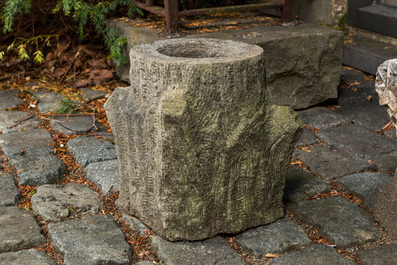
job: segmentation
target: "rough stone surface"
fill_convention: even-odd
[[[379,104],[386,106],[389,114],[393,121],[394,125],[397,125],[397,59],[392,59],[386,61],[378,67],[376,74],[375,88],[379,95]]]
[[[359,82],[361,82],[364,80],[364,76],[361,72],[354,69],[351,69],[343,68],[341,72],[341,81],[349,85]]]
[[[393,265],[397,264],[397,244],[391,244],[387,245],[384,245],[367,250],[363,250],[358,252],[358,258],[360,262],[360,264],[365,265]]]
[[[18,90],[8,89],[6,90],[0,90],[0,99],[2,99],[0,102],[0,111],[10,108],[11,108],[15,107],[24,102],[23,100],[17,97]]]
[[[281,253],[295,250],[310,245],[311,241],[300,226],[296,224],[289,219],[285,217],[271,224],[246,231],[241,236],[236,239],[237,243],[246,251],[247,251],[256,258],[262,258],[268,253]]]
[[[98,132],[105,131],[106,127],[97,121],[95,123],[96,129],[93,125],[93,118],[90,116],[73,116],[69,117],[57,117],[56,119],[52,119],[50,122],[52,128],[64,134],[69,135],[79,134],[83,133],[92,132]]]
[[[325,145],[327,146],[315,146],[310,148],[306,150],[298,150],[294,152],[293,156],[301,160],[310,167],[310,170],[315,173],[327,180],[334,180],[346,175],[359,172],[362,172],[373,169],[372,165],[365,160],[354,156],[345,151],[339,150],[331,146]]]
[[[80,88],[80,90],[82,93],[82,97],[85,102],[89,102],[93,100],[105,97],[108,93],[108,92],[101,90],[94,90],[90,88]]]
[[[63,99],[63,96],[60,94],[55,92],[45,91],[41,91],[33,93],[35,97],[38,101],[38,107],[39,111],[43,113],[52,112],[56,112],[58,109],[59,105],[59,101]]]
[[[271,222],[284,215],[281,205],[284,185],[293,147],[300,135],[302,128],[301,120],[291,108],[276,106],[270,102],[265,89],[263,51],[260,47],[243,43],[210,39],[173,39],[148,45],[140,45],[131,49],[131,88],[117,88],[104,105],[115,137],[120,166],[120,204],[130,213],[136,216],[161,236],[169,240],[198,240],[214,236],[219,233],[235,233],[248,228]]]
[[[68,217],[73,218],[92,216],[99,213],[103,203],[103,201],[99,194],[89,187],[81,184],[74,183],[70,183],[65,185],[42,185],[37,188],[37,192],[33,195],[31,200],[32,208],[45,222],[58,222],[67,219]]]
[[[0,130],[3,133],[15,132],[28,130],[38,128],[39,125],[41,125],[41,121],[38,116],[35,116],[23,122],[16,126],[16,122],[30,116],[28,115],[32,113],[29,113],[21,111],[0,111]]]
[[[339,149],[346,150],[350,152],[354,155],[356,155],[371,159],[380,155],[381,154],[389,153],[397,149],[397,142],[391,139],[386,136],[377,134],[360,125],[350,124],[342,126],[323,130],[316,133],[317,137],[322,139],[328,144],[333,145]]]
[[[244,42],[258,45],[265,50],[266,87],[273,101],[278,105],[288,105],[296,109],[303,109],[317,104],[329,98],[337,98],[337,86],[340,80],[343,39],[343,33],[328,28],[312,24],[302,24],[295,27],[273,27],[259,26],[253,29],[239,30],[237,35],[235,30],[218,31],[213,33],[193,35],[188,37],[224,39]],[[156,40],[163,39],[154,31],[130,26],[126,23],[115,20],[111,22],[111,26],[116,28],[118,34],[126,36],[128,43],[123,51],[124,55],[128,57],[129,50],[136,45],[144,43],[150,44]],[[116,67],[116,71],[122,80],[129,82],[128,64]],[[238,36],[255,35],[255,38],[243,38]]]
[[[351,123],[351,119],[336,113],[329,109],[321,107],[315,107],[317,108],[312,108],[304,111],[300,111],[299,114],[304,124],[315,128],[320,130],[328,128],[335,127]]]
[[[321,234],[328,237],[331,241],[335,243],[337,247],[343,249],[373,241],[379,238],[381,234],[375,227],[375,220],[364,210],[358,206],[349,202],[348,200],[340,196],[336,196],[334,197],[300,202],[291,204],[289,209],[291,210],[296,217],[302,220],[307,224],[316,228],[319,232]]]
[[[25,249],[27,250],[23,250],[16,252],[11,252],[0,254],[0,264],[9,265],[56,265],[56,262],[42,250],[34,249]]]
[[[287,203],[301,201],[320,193],[328,192],[331,188],[320,179],[312,174],[301,169],[296,167],[290,166],[287,176],[286,183],[284,191],[284,201]]]
[[[301,136],[298,140],[295,146],[296,147],[303,146],[307,145],[306,146],[310,145],[317,144],[317,139],[315,135],[314,135],[312,131],[306,128],[305,127]]]
[[[88,164],[102,161],[111,160],[117,159],[116,148],[115,150],[115,145],[110,142],[110,141],[85,135],[85,136],[76,137],[71,139],[67,144],[68,149],[71,151],[75,158],[78,163],[83,166],[87,166]]]
[[[210,265],[244,265],[246,264],[241,258],[222,237],[218,236],[214,238],[201,242],[184,242],[172,243],[157,236],[152,236],[150,239],[150,243],[153,250],[162,262],[168,265],[199,265],[203,264]]]
[[[8,207],[0,207],[0,253],[9,252],[13,252],[25,249],[26,248],[34,248],[46,243],[45,239],[40,232],[40,228],[31,212],[23,208],[12,206]]]
[[[48,234],[53,245],[57,249],[64,255],[64,265],[68,264],[103,265],[101,264],[128,265],[132,263],[132,252],[130,247],[126,241],[122,232],[117,226],[113,219],[110,215],[101,215],[75,220],[69,220],[53,224],[48,226]]]
[[[53,155],[54,147],[50,144],[53,140],[49,132],[43,129],[34,129],[26,133],[23,131],[5,134],[0,135],[0,146],[10,161],[11,164],[15,164],[20,185],[37,185],[58,182],[63,176],[63,174],[66,170],[64,163],[59,159]]]
[[[149,228],[143,224],[140,220],[130,215],[124,211],[123,210],[122,215],[123,220],[127,222],[134,230],[134,231],[138,232],[140,236],[145,236],[147,235],[145,231]]]
[[[338,180],[338,183],[346,187],[349,191],[353,192],[359,196],[371,210],[375,210],[375,206],[379,192],[385,185],[391,181],[392,177],[390,174],[374,173],[358,173],[354,174],[345,176]]]
[[[3,172],[0,172],[0,207],[10,206],[12,205],[16,205],[20,202],[21,198],[21,195],[17,188],[13,177],[7,173]]]
[[[391,237],[395,240],[397,240],[397,174],[395,173],[393,178],[384,188],[380,190],[375,207],[375,216],[376,220],[380,222],[383,228],[384,226]]]
[[[368,99],[370,99],[370,102],[374,102],[377,104],[379,104],[379,96],[375,88],[375,82],[373,81],[368,81],[370,82],[365,82],[358,84],[357,84],[350,86],[350,89],[353,91],[358,93],[357,99],[361,101],[368,102]]]
[[[85,170],[87,179],[96,184],[102,190],[102,194],[107,195],[110,190],[120,190],[119,182],[118,159],[114,159],[100,162],[92,163],[87,166]]]
[[[336,265],[334,264],[343,265],[355,265],[356,263],[338,254],[337,250],[331,247],[323,245],[314,244],[304,249],[299,251],[286,254],[281,256],[274,259],[269,263],[272,265],[284,265],[288,264],[301,265],[317,264],[326,265]]]
[[[380,130],[391,120],[387,112],[386,108],[383,107],[374,102],[360,102],[354,104],[343,106],[335,109],[335,112],[347,117],[352,120],[356,124],[364,126],[372,130]]]

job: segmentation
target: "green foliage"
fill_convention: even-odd
[[[128,7],[128,15],[132,16],[134,12],[142,14],[142,11],[130,0],[114,0],[110,2],[106,1],[100,1],[96,4],[92,4],[87,0],[59,0],[53,10],[53,13],[62,12],[67,16],[72,16],[74,20],[78,25],[77,33],[82,39],[85,35],[85,28],[91,23],[94,27],[96,32],[101,35],[105,44],[108,48],[110,52],[110,58],[112,58],[117,66],[122,63],[126,63],[126,59],[121,52],[121,48],[126,42],[126,36],[117,36],[114,29],[109,28],[106,22],[108,14],[113,11],[119,6],[123,6]],[[30,12],[31,4],[31,0],[6,0],[4,4],[0,5],[1,19],[4,25],[3,28],[3,33],[11,32],[14,19],[17,14]],[[26,51],[26,45],[38,42],[42,36],[37,36],[30,39],[20,41],[17,46],[19,58],[24,59],[30,58]],[[44,54],[37,48],[33,56],[33,61],[41,63],[44,59]],[[0,59],[3,59],[5,52],[0,50]],[[14,43],[6,49],[8,51],[15,47]]]
[[[71,114],[73,111],[77,106],[77,104],[70,100],[68,97],[64,96],[61,100],[58,101],[54,104],[55,114]]]

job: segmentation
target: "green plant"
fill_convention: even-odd
[[[77,106],[77,104],[69,99],[68,97],[64,96],[63,98],[55,103],[53,107],[55,114],[71,114],[73,111]]]
[[[96,4],[91,1],[85,0],[59,0],[53,10],[53,13],[63,13],[67,16],[72,16],[74,20],[78,25],[78,33],[81,39],[84,37],[85,29],[90,22],[94,27],[96,32],[101,35],[110,52],[110,58],[112,58],[117,66],[126,62],[126,58],[121,54],[121,48],[126,42],[126,36],[117,36],[114,29],[108,27],[107,22],[107,16],[119,6],[124,6],[128,8],[128,15],[132,16],[134,12],[143,13],[131,0],[98,1]],[[3,24],[3,34],[11,32],[14,24],[14,20],[17,15],[21,13],[29,13],[31,9],[31,0],[6,0],[2,5],[0,1],[0,17]],[[45,40],[49,45],[49,38],[58,36],[54,35],[44,35],[42,36],[35,36],[29,39],[18,40],[18,45],[13,43],[5,50],[0,52],[0,59],[4,57],[5,52],[9,51],[15,47],[18,49],[18,54],[20,59],[30,58],[26,51],[26,45],[31,44],[36,44],[36,51],[33,56],[33,61],[41,63],[44,59],[43,54],[38,47],[38,41]]]

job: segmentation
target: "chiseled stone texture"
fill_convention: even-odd
[[[397,264],[397,244],[390,244],[388,245],[384,245],[367,250],[363,250],[358,252],[358,258],[360,262],[360,264],[365,265],[393,265]]]
[[[264,64],[264,53],[262,48],[244,43],[209,39],[175,39],[156,42],[152,45],[138,45],[131,50],[131,88],[117,88],[105,105],[110,125],[115,136],[120,172],[120,205],[167,240],[198,240],[215,236],[220,233],[234,233],[253,227],[271,222],[283,216],[282,198],[285,179],[294,145],[301,134],[303,125],[299,117],[291,108],[274,105],[270,100],[265,89]]]
[[[387,110],[395,126],[397,126],[397,59],[392,59],[386,61],[378,67],[376,75],[375,88],[379,95],[379,104],[387,106]]]
[[[266,87],[272,100],[278,105],[287,105],[295,109],[303,109],[317,104],[329,98],[337,98],[337,86],[340,82],[343,40],[343,32],[314,24],[304,23],[294,27],[266,26],[260,26],[251,29],[237,30],[228,30],[202,34],[191,35],[188,37],[223,39],[243,42],[260,46],[265,50]],[[109,23],[118,34],[127,36],[127,44],[122,52],[127,56],[130,49],[136,45],[144,43],[149,44],[157,40],[166,38],[158,35],[156,31],[131,26],[119,20],[114,20]],[[129,65],[128,64],[116,67],[117,74],[125,81],[130,82],[128,73]],[[253,35],[255,38],[244,38],[239,36]]]
[[[10,174],[4,172],[0,172],[0,207],[10,206],[13,205],[17,205],[20,201],[22,196],[21,195],[17,187],[16,186],[14,179]]]

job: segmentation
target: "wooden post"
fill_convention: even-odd
[[[165,15],[164,13],[166,24],[166,29],[167,33],[173,33],[177,32],[178,27],[179,15],[179,1],[177,0],[166,0],[164,1],[165,9]]]
[[[281,19],[284,21],[291,21],[292,19],[292,0],[284,0],[284,4],[282,9],[281,10]]]

